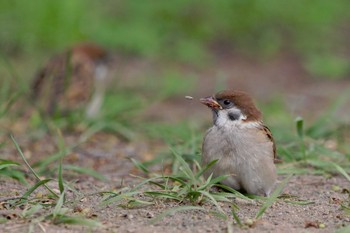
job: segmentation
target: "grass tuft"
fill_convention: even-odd
[[[11,135],[11,138],[16,148],[24,162],[29,169],[38,181],[38,183],[42,182],[42,181],[38,175],[34,170],[29,164],[24,155],[21,149],[15,139],[13,135]],[[43,182],[42,184],[54,197],[58,198],[59,196],[50,188],[45,184],[48,182]]]

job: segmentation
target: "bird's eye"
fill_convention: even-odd
[[[223,101],[223,104],[227,106],[231,104],[231,101],[226,99],[226,100]]]

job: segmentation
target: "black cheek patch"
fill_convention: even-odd
[[[238,113],[229,112],[228,115],[229,119],[233,121],[239,120],[240,118],[240,114]]]

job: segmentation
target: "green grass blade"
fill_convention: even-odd
[[[169,193],[165,193],[153,191],[148,191],[144,192],[145,195],[149,195],[153,197],[161,198],[172,199],[179,201],[183,200],[181,199],[183,198],[179,198],[177,195],[173,195]]]
[[[38,175],[34,170],[29,164],[24,155],[21,149],[15,139],[13,135],[11,133],[11,138],[15,146],[21,157],[25,163],[26,165],[30,170],[36,178],[37,180],[41,181],[41,180]],[[43,183],[43,184],[46,189],[50,192],[57,198],[59,197],[53,190],[46,185],[46,182]]]
[[[216,184],[229,177],[229,175],[225,175],[216,177],[213,179],[212,178],[212,173],[208,178],[204,184],[197,188],[200,189],[204,189],[208,187],[211,187]]]
[[[313,201],[306,201],[308,200],[302,201],[298,201],[288,200],[284,200],[285,203],[296,205],[306,205],[315,204],[315,202]]]
[[[63,151],[59,151],[49,156],[44,159],[33,164],[33,167],[37,167],[35,168],[37,169],[39,174],[46,170],[49,165],[50,164],[57,160],[62,159],[66,154],[70,152],[71,151],[67,149]]]
[[[91,227],[102,227],[103,225],[99,222],[95,220],[78,217],[74,217],[63,215],[59,215],[54,218],[54,223],[57,224],[64,224],[81,225]]]
[[[169,180],[175,181],[179,183],[183,186],[188,186],[190,185],[186,182],[186,178],[179,176],[165,176],[162,178],[167,179],[171,179]]]
[[[337,170],[340,174],[342,174],[350,183],[350,176],[348,174],[342,167],[335,163],[332,163],[333,165]]]
[[[1,170],[8,167],[13,166],[19,166],[20,164],[16,162],[13,161],[0,159],[0,170]]]
[[[133,188],[132,189],[131,191],[139,190],[138,189],[147,183],[150,183],[155,181],[156,180],[162,180],[166,181],[167,179],[178,182],[182,185],[185,186],[189,185],[186,182],[180,178],[173,176],[157,176],[155,177],[154,177],[147,179],[144,180]],[[158,184],[157,186],[159,186]]]
[[[219,192],[212,193],[212,195],[214,195],[218,197],[218,199],[222,198],[223,200],[227,200],[229,198],[238,198],[236,197],[238,196],[233,193],[226,192],[222,191]],[[231,199],[230,202],[232,202]]]
[[[218,183],[224,180],[229,177],[231,176],[229,175],[223,175],[221,176],[215,177],[215,178],[210,180],[209,185],[213,185]]]
[[[142,191],[130,191],[132,192],[128,192],[120,194],[119,194],[116,196],[110,197],[102,201],[102,205],[107,205],[112,203],[115,202],[121,201],[121,200],[130,198],[134,196],[135,195],[142,193]]]
[[[213,195],[212,195],[208,192],[202,190],[198,192],[202,194],[205,196],[210,199],[210,200],[216,207],[219,211],[220,212],[224,214],[225,213],[217,201],[214,197]]]
[[[233,204],[231,207],[231,212],[234,219],[240,227],[241,226],[242,226],[241,220],[240,219],[236,212],[238,210],[239,210],[238,206],[237,206]]]
[[[130,159],[135,166],[136,167],[140,170],[147,174],[149,173],[149,171],[142,163],[135,159],[131,158]]]
[[[52,180],[53,179],[43,179],[45,180],[41,180],[35,184],[31,187],[30,188],[29,190],[22,195],[22,199],[25,199],[29,197],[31,193],[37,189],[39,187],[46,184],[48,182]]]
[[[36,204],[36,205],[29,207],[31,208],[26,208],[23,210],[21,215],[25,218],[33,216],[33,215],[43,209],[43,206],[40,204]]]
[[[208,164],[196,174],[196,178],[198,179],[201,175],[214,165],[218,160],[214,160],[212,161]]]
[[[164,178],[160,176],[155,176],[157,177],[154,177],[147,179],[144,180],[138,184],[133,188],[130,190],[133,191],[140,189],[139,188],[148,183],[151,181],[153,181],[158,180]]]
[[[58,171],[58,184],[61,195],[62,194],[64,190],[63,178],[62,173],[62,161],[61,159],[59,164]]]
[[[11,133],[11,138],[17,150],[22,158],[26,165],[37,179],[40,181],[40,179],[38,175],[32,168],[27,161],[23,153],[15,139]]]
[[[55,217],[62,214],[62,208],[65,201],[65,192],[63,191],[60,195],[59,199],[58,200],[52,213],[53,214],[53,218],[57,218]]]
[[[10,169],[6,169],[6,168],[2,170],[1,169],[0,175],[6,176],[17,180],[23,184],[25,184],[27,185],[28,183],[25,176],[25,173],[21,171]]]
[[[213,174],[210,174],[210,175],[207,179],[204,184],[198,187],[199,190],[204,189],[209,186],[209,185],[212,180],[212,178]]]
[[[51,126],[49,127],[52,128],[56,130],[58,136],[57,137],[57,145],[60,151],[62,151],[66,150],[66,147],[64,138],[60,129],[55,126],[54,125],[51,121],[50,123],[47,123]]]
[[[179,161],[180,164],[183,170],[183,171],[186,175],[191,181],[195,181],[196,180],[194,175],[191,169],[188,164],[182,157],[179,153],[172,148],[170,148],[170,150],[175,157],[177,161]]]
[[[232,193],[237,197],[245,200],[251,200],[250,198],[233,189],[225,185],[220,184],[216,184],[215,186],[223,189],[228,191]]]
[[[132,199],[128,201],[127,204],[123,205],[119,205],[124,208],[139,208],[155,204],[153,202],[145,201],[137,199],[130,198]]]
[[[161,184],[157,182],[151,181],[149,181],[149,183],[154,185],[157,186],[163,190],[167,189],[167,187],[166,186]]]
[[[304,133],[303,128],[304,121],[302,117],[297,117],[295,121],[296,123],[296,127],[298,136],[302,139],[304,137]]]

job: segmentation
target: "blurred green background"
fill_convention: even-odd
[[[278,166],[278,174],[319,174],[329,177],[338,173],[345,174],[350,171],[350,42],[350,0],[340,0],[152,0],[0,0],[0,176],[4,175],[27,183],[28,172],[9,167],[20,165],[14,162],[20,159],[8,135],[13,134],[40,177],[53,177],[63,169],[58,161],[64,159],[63,168],[65,174],[73,171],[96,177],[101,177],[95,170],[112,177],[119,176],[119,170],[127,169],[131,163],[145,172],[149,168],[158,167],[162,174],[169,168],[177,179],[182,167],[188,167],[185,160],[193,166],[200,160],[202,138],[206,129],[212,124],[210,111],[198,102],[198,98],[225,88],[241,89],[251,93],[264,115],[264,121],[270,127],[276,141],[278,155],[284,162]],[[64,116],[58,115],[51,118],[42,113],[30,95],[33,91],[30,84],[37,70],[53,55],[61,52],[73,45],[85,41],[97,42],[117,57],[111,72],[113,77],[98,119],[84,119],[84,110],[78,108]],[[167,191],[180,193],[190,197],[187,192],[166,186]],[[35,224],[39,218],[34,210],[31,221]],[[344,207],[347,202],[339,202],[339,209]],[[4,191],[13,190],[4,186],[9,182],[3,182]],[[194,96],[192,101],[184,99],[188,95]],[[339,191],[349,189],[335,186]],[[58,89],[49,87],[48,92]],[[317,190],[322,191],[321,183]],[[193,185],[187,185],[191,191]]]
[[[63,0],[57,1],[37,0],[33,1],[19,0],[4,1],[0,2],[0,50],[7,56],[13,56],[27,54],[46,53],[59,50],[79,41],[94,41],[124,53],[154,58],[169,59],[194,64],[205,64],[212,59],[212,50],[232,50],[237,53],[261,59],[265,59],[282,52],[290,53],[300,58],[307,71],[316,76],[331,78],[342,78],[349,74],[350,69],[349,56],[350,48],[348,44],[350,37],[349,31],[350,27],[348,9],[350,9],[350,2],[346,0],[320,0],[316,1],[302,0],[285,1],[277,0],[177,0],[169,1],[157,0],[153,1],[135,0],[103,0],[99,1],[87,0]]]

